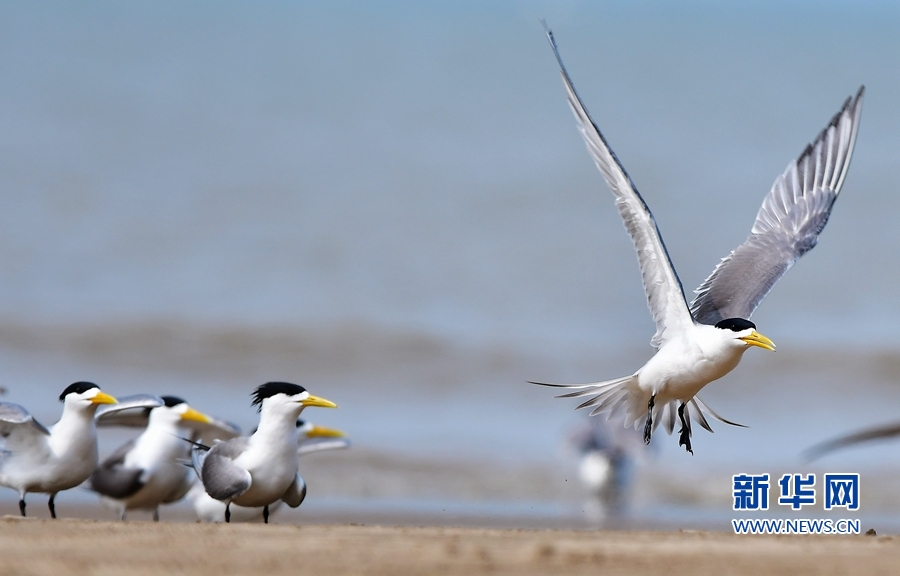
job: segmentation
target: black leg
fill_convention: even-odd
[[[269,514],[269,509],[268,505],[265,505],[263,511],[263,515],[264,523],[268,524]]]
[[[153,521],[155,522],[159,522],[159,513],[158,508],[155,508],[153,514]]]
[[[24,496],[20,498],[19,503],[19,507],[20,513],[22,517],[26,517],[26,505],[25,501]]]
[[[686,450],[692,454],[693,454],[691,444],[691,430],[689,416],[686,420],[684,413],[686,406],[685,402],[679,406],[678,412],[681,423],[679,446],[685,446]]]
[[[52,494],[49,499],[48,504],[52,519],[56,519],[57,518],[56,514],[54,501],[55,497],[56,494]]]
[[[231,514],[230,511],[230,504],[229,502],[226,506],[225,515],[225,521],[226,523],[230,523]]]
[[[652,428],[652,420],[655,397],[655,394],[651,396],[648,405],[648,413],[647,418],[644,429],[644,440],[645,444],[649,444],[651,440]]]

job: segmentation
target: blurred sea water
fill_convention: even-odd
[[[787,274],[753,317],[762,332],[778,343],[778,352],[750,351],[736,371],[702,392],[716,411],[751,427],[697,431],[692,457],[661,433],[637,467],[634,518],[646,526],[712,526],[729,515],[730,476],[743,471],[859,470],[872,515],[896,508],[900,494],[889,481],[900,469],[900,445],[885,444],[803,464],[799,452],[824,438],[895,418],[900,392],[897,210],[900,78],[900,7],[874,2],[705,3],[616,5],[604,3],[379,4],[351,3],[1,3],[0,15],[0,384],[47,425],[59,415],[58,394],[70,381],[91,379],[113,394],[156,392],[182,395],[199,408],[252,428],[251,389],[268,379],[292,380],[341,405],[305,416],[348,431],[355,448],[322,458],[312,514],[352,519],[354,505],[381,517],[440,522],[439,507],[512,525],[584,525],[584,511],[568,437],[585,416],[526,381],[590,382],[628,374],[649,358],[652,327],[632,249],[609,194],[580,141],[538,19],[548,19],[579,93],[652,209],[686,289],[699,285],[718,260],[743,240],[770,184],[862,83],[868,90],[850,175],[819,245]]]

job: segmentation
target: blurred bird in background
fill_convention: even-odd
[[[296,425],[299,432],[299,440],[297,448],[298,456],[324,451],[349,448],[350,442],[341,431],[313,424],[298,418]],[[199,519],[205,522],[225,522],[226,505],[222,502],[213,498],[207,494],[201,483],[196,483],[188,493],[187,497]],[[245,507],[232,504],[230,508],[230,522],[256,522],[263,521],[264,507]],[[269,513],[275,512],[283,502],[278,501],[269,506]]]
[[[204,438],[211,444],[215,439],[226,440],[239,435],[237,427],[197,411],[177,396],[162,396],[158,406],[108,413],[98,413],[97,425],[103,427],[138,427],[144,429],[140,435],[121,446],[99,465],[86,483],[89,488],[100,495],[103,503],[116,510],[123,521],[130,510],[150,510],[155,521],[159,521],[159,505],[181,501],[196,480],[195,472],[184,464],[189,460],[191,444],[184,439],[194,441]]]

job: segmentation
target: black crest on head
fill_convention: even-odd
[[[59,397],[59,402],[64,402],[65,398],[68,394],[74,393],[79,394],[83,393],[93,388],[99,388],[99,386],[90,382],[80,381],[72,384],[67,387],[62,393]]]
[[[186,404],[186,401],[178,397],[172,396],[162,396],[161,399],[163,400],[166,407],[172,407],[176,406],[180,404]]]
[[[285,382],[269,382],[256,388],[252,395],[253,399],[251,405],[258,405],[258,410],[261,410],[262,401],[266,398],[279,394],[284,394],[290,396],[297,395],[307,390],[302,386]]]
[[[721,321],[715,324],[715,328],[726,329],[736,332],[743,331],[749,329],[756,329],[756,325],[752,322],[748,320],[740,318],[730,318]]]

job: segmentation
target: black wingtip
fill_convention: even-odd
[[[543,28],[546,35],[551,43],[554,44],[553,34],[546,21],[544,18],[539,18],[539,22],[540,22]]]
[[[725,424],[730,425],[736,427],[745,428],[749,428],[749,426],[734,422],[721,418],[716,418]]]
[[[557,59],[559,60],[558,48],[552,31],[545,20],[541,17],[540,22],[544,30],[546,37],[550,44],[552,49],[556,55]]]
[[[544,29],[546,36],[563,75],[568,80],[568,73],[563,63],[552,31],[549,27],[544,19],[539,19]],[[571,84],[571,81],[567,82]]]
[[[855,96],[848,96],[840,110],[832,119],[828,127],[823,131],[823,135],[831,126],[836,126],[844,113],[852,108],[858,108],[865,93],[865,85],[861,85]]]
[[[542,386],[549,387],[565,388],[570,387],[568,386],[570,385],[545,383],[532,381],[525,381],[529,384]]]
[[[208,446],[196,441],[182,437],[178,437],[182,440],[192,445],[193,447],[201,449],[205,451],[208,451],[212,448]]]

